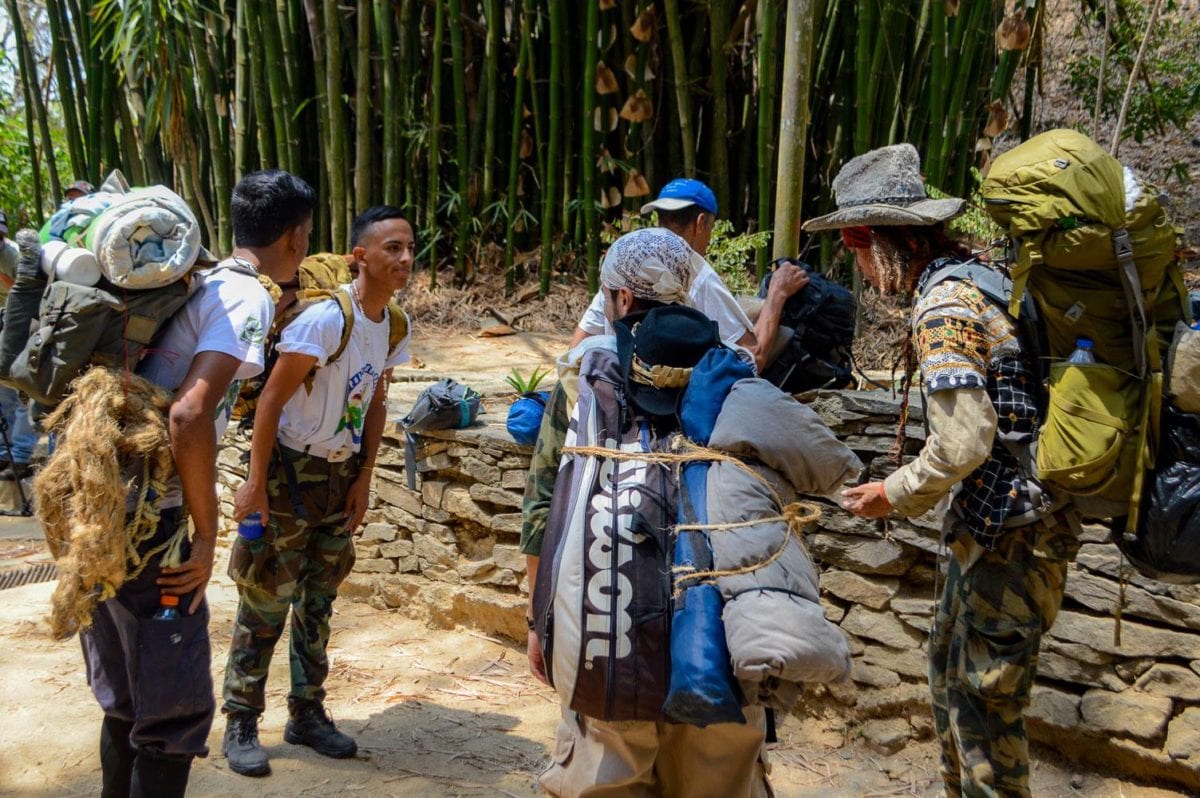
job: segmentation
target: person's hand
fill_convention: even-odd
[[[894,510],[886,495],[883,482],[872,482],[862,485],[849,488],[842,491],[842,507],[851,513],[858,516],[871,519],[881,518],[890,514]]]
[[[772,274],[767,292],[777,294],[784,298],[790,297],[808,285],[810,281],[809,273],[804,269],[791,262],[781,262],[776,268]]]
[[[194,596],[187,610],[189,615],[196,612],[203,601],[206,587],[212,575],[215,549],[215,541],[204,538],[193,538],[190,557],[179,566],[162,568],[162,575],[156,580],[163,593],[171,595],[182,596],[194,591]]]
[[[237,523],[256,512],[260,512],[263,525],[267,523],[269,515],[269,501],[265,487],[255,482],[248,480],[242,484],[235,495],[233,516]]]
[[[349,488],[344,508],[344,513],[347,519],[347,531],[351,534],[356,536],[361,534],[361,525],[367,511],[369,502],[369,490],[371,478],[371,470],[360,471],[358,476]]]
[[[528,633],[527,644],[527,650],[530,669],[531,673],[541,682],[549,687],[549,682],[546,672],[542,649],[538,635],[536,630],[530,629]]]

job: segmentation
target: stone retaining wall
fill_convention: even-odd
[[[1068,579],[1067,597],[1054,628],[1044,642],[1029,716],[1031,737],[1075,758],[1141,777],[1166,779],[1200,790],[1200,588],[1168,585],[1131,575],[1123,586],[1118,553],[1099,528],[1089,530]],[[358,546],[358,562],[342,594],[425,618],[441,626],[463,624],[523,642],[526,587],[525,558],[519,553],[520,503],[531,448],[512,443],[499,422],[464,430],[423,435],[417,453],[417,490],[406,487],[402,437],[389,428],[376,473],[368,524]],[[847,633],[854,659],[851,682],[818,691],[860,719],[862,733],[871,744],[889,751],[932,733],[926,682],[925,644],[934,606],[940,521],[937,512],[909,521],[885,522],[856,519],[830,503],[807,542],[823,569],[821,584],[827,615]],[[821,392],[809,402],[879,478],[891,468],[887,453],[895,441],[899,404],[888,393]],[[222,451],[223,481],[233,487],[241,479],[240,442]],[[923,436],[920,402],[914,400],[904,446],[909,457],[919,449]],[[1119,645],[1115,640],[1114,611],[1124,591]]]

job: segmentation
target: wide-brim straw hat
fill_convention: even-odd
[[[916,149],[910,144],[898,144],[873,150],[850,160],[841,169],[833,181],[833,190],[838,207],[836,211],[803,223],[803,230],[812,231],[865,226],[930,226],[957,216],[965,209],[966,201],[959,198],[930,199],[926,193],[920,172],[920,161]]]

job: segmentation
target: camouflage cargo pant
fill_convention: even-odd
[[[326,652],[330,631],[329,621],[338,587],[353,567],[355,556],[353,540],[347,531],[344,507],[348,490],[358,472],[358,456],[337,464],[279,446],[272,460],[268,492],[271,514],[263,536],[257,540],[235,539],[228,573],[237,584],[240,598],[224,681],[224,712],[263,712],[264,688],[273,651],[291,612],[290,664],[292,685],[288,700],[324,701],[324,683],[329,668]]]
[[[1012,530],[996,552],[985,551],[971,540],[953,545],[947,576],[931,631],[929,674],[935,729],[941,744],[941,768],[946,797],[1029,796],[1028,742],[1023,714],[1028,705],[1043,634],[1051,628],[1062,602],[1068,565],[1078,549],[1078,519],[1060,511],[1045,521]]]

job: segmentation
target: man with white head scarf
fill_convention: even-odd
[[[539,780],[548,794],[557,796],[628,795],[685,795],[757,798],[770,795],[762,749],[765,725],[762,706],[745,707],[747,724],[719,723],[704,727],[647,720],[607,721],[577,712],[564,703],[552,764]],[[719,344],[716,324],[698,312],[681,310],[690,303],[692,249],[677,235],[661,228],[647,228],[624,235],[609,248],[602,265],[600,294],[604,299],[604,315],[610,329],[616,321],[634,338],[633,359],[639,358],[638,335],[654,328],[664,313],[682,317],[680,330],[690,322],[694,331],[683,340],[670,338],[657,350],[662,359],[637,365],[648,371],[673,366],[684,368],[695,362],[665,362]],[[569,424],[574,411],[579,365],[585,354],[598,348],[619,348],[612,335],[592,335],[574,347],[547,404],[526,483],[521,544],[528,561],[529,596],[534,597],[545,529]],[[527,611],[529,666],[539,680],[549,683],[531,605]],[[631,412],[652,412],[639,405],[631,386],[627,386]],[[645,382],[644,378],[629,376],[630,381]],[[619,440],[621,430],[610,433]]]

